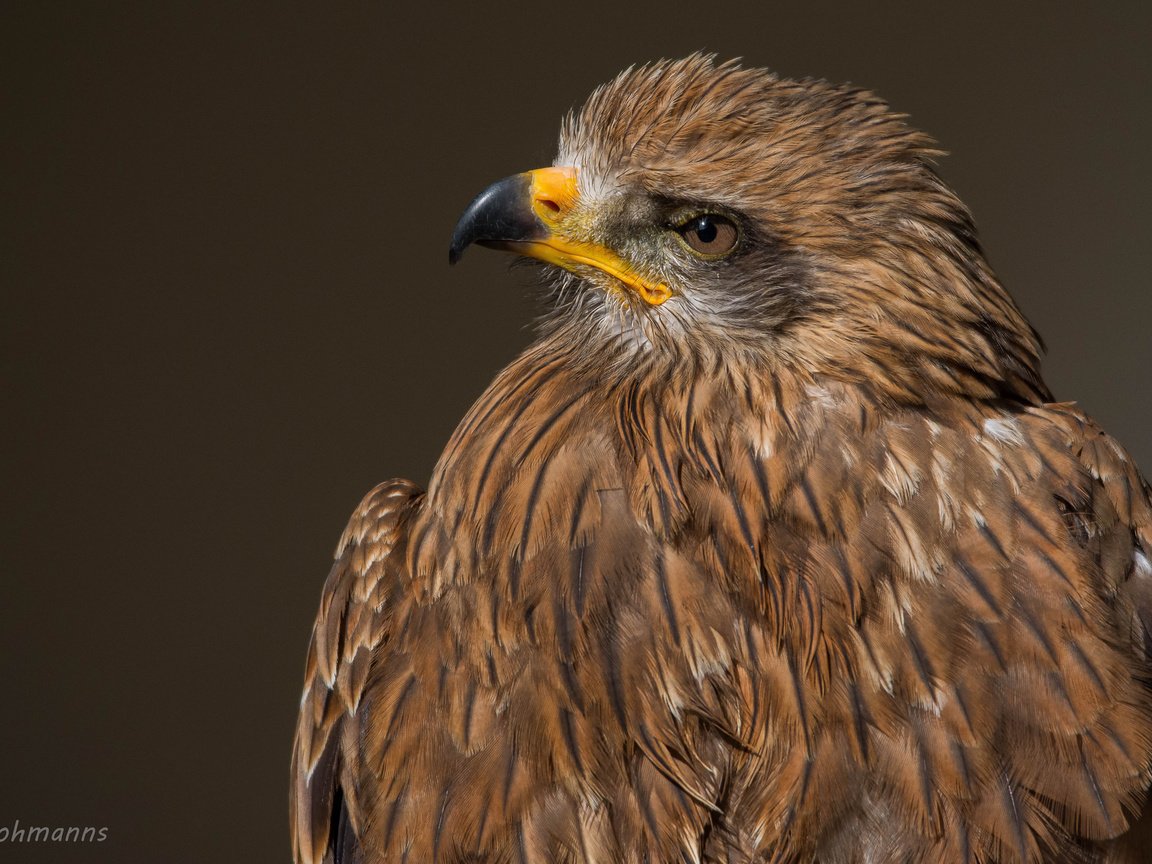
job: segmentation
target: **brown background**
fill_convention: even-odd
[[[108,826],[110,839],[100,845],[32,848],[0,843],[0,861],[286,862],[286,768],[306,639],[332,547],[351,508],[374,482],[398,474],[425,481],[447,435],[490,377],[526,343],[533,308],[525,280],[500,256],[475,252],[455,271],[445,265],[447,240],[459,210],[490,180],[550,161],[559,117],[596,84],[630,63],[706,48],[794,75],[811,74],[873,86],[952,151],[942,170],[973,208],[995,267],[1050,343],[1046,372],[1059,397],[1079,400],[1152,469],[1152,171],[1152,3],[1011,5],[1015,11],[973,12],[963,3],[738,4],[733,2],[520,4],[522,11],[416,3],[29,3],[4,13],[0,84],[4,97],[0,245],[0,529],[0,823]]]

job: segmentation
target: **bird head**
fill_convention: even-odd
[[[450,260],[456,262],[471,243],[504,249],[547,264],[553,299],[543,325],[548,334],[582,352],[611,351],[625,366],[642,357],[709,366],[736,359],[767,367],[791,366],[811,375],[890,381],[894,393],[919,400],[930,389],[984,396],[1039,394],[1038,339],[986,264],[968,211],[934,170],[935,144],[868,91],[812,79],[786,80],[771,73],[694,55],[628,70],[595,91],[581,110],[565,119],[555,164],[498,181],[479,195],[462,215],[451,241]]]

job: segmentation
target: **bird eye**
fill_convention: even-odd
[[[690,219],[676,229],[691,250],[702,256],[709,257],[723,256],[731,251],[735,246],[739,236],[735,224],[726,217],[714,214],[703,214]]]

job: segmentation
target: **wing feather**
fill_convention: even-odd
[[[374,488],[355,510],[336,550],[336,559],[325,584],[307,658],[304,689],[292,756],[290,798],[293,855],[298,864],[348,864],[359,859],[354,834],[362,823],[354,772],[359,753],[357,713],[364,693],[374,651],[387,639],[387,606],[403,573],[408,520],[423,492],[407,480],[390,480]]]

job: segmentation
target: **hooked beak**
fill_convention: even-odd
[[[449,251],[449,263],[454,264],[460,260],[466,248],[473,243],[505,250],[554,264],[579,275],[590,267],[603,272],[627,286],[649,305],[658,306],[671,296],[671,290],[662,283],[646,278],[612,249],[599,244],[579,241],[566,236],[564,229],[565,219],[579,204],[577,169],[570,167],[554,167],[530,171],[500,180],[488,187],[464,211],[453,233]]]

